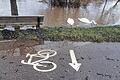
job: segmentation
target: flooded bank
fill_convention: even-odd
[[[120,9],[119,9],[120,7],[119,2],[115,8],[111,9],[115,4],[117,0],[111,0],[107,2],[106,7],[105,5],[105,2],[106,1],[94,1],[91,3],[86,4],[88,5],[82,6],[79,8],[69,8],[65,7],[67,8],[53,7],[51,8],[48,3],[41,2],[37,0],[18,0],[17,3],[18,7],[18,11],[19,15],[45,15],[45,19],[44,24],[46,26],[67,26],[65,25],[69,26],[69,25],[66,20],[69,18],[73,18],[75,20],[75,24],[74,25],[82,27],[86,26],[89,27],[90,25],[91,24],[80,23],[82,22],[78,21],[78,18],[82,18],[84,17],[89,19],[90,20],[95,20],[98,24],[99,25],[114,25],[114,24],[118,25],[120,20],[119,17],[120,19]],[[11,8],[10,10],[10,1],[8,0],[1,0],[0,3],[1,7],[0,8],[0,16],[6,16],[11,15],[10,12]],[[106,8],[104,10],[104,5],[105,7]]]

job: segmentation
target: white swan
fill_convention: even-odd
[[[94,23],[92,24],[97,25],[97,23],[93,20],[91,20],[91,21],[86,18],[78,18],[78,20],[84,23],[90,24]]]
[[[68,22],[71,26],[72,25],[74,24],[74,20],[72,18],[68,18],[67,20],[67,24]]]

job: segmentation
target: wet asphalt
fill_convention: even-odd
[[[57,55],[49,58],[47,61],[49,61],[54,62],[57,66],[58,67],[54,70],[50,72],[41,72],[34,70],[32,65],[26,65],[21,63],[21,60],[27,60],[26,55],[14,55],[6,50],[0,50],[0,80],[120,80],[120,43],[100,43],[82,42],[74,42],[64,41],[54,42],[46,41],[44,45],[39,45],[33,46],[36,52],[41,50],[44,49],[51,49],[57,51]],[[69,64],[71,61],[69,50],[74,50],[76,57],[78,62],[82,64],[79,70],[80,71],[75,71]]]

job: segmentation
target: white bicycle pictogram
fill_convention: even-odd
[[[29,54],[29,53],[26,55],[26,57],[29,57],[29,58],[27,62],[25,62],[25,60],[23,60],[21,61],[22,64],[33,65],[33,67],[36,70],[41,72],[49,72],[49,71],[52,71],[57,68],[57,65],[54,63],[55,62],[47,61],[47,59],[49,59],[51,57],[55,56],[57,54],[57,52],[53,50],[42,50],[37,52],[37,54]],[[36,61],[32,61],[34,57],[35,58],[36,57],[36,58],[39,58],[39,60]],[[47,66],[47,64],[49,64],[53,66],[50,69],[49,66]],[[37,67],[44,67],[41,69]],[[43,68],[46,68],[46,69],[43,69]],[[46,64],[46,65],[45,65]],[[49,69],[48,68],[49,68]]]

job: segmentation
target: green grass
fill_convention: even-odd
[[[110,26],[111,27],[105,26],[107,27],[102,27],[86,28],[64,28],[60,27],[62,28],[54,27],[55,28],[45,27],[43,29],[43,36],[44,40],[51,41],[61,41],[65,40],[74,41],[82,41],[86,42],[84,41],[97,42],[120,42],[120,27],[118,26],[112,26],[114,27]],[[23,31],[19,32],[19,38],[33,39],[37,39],[36,32],[37,31],[33,31],[33,30],[31,31]],[[2,38],[1,35],[0,38]]]
[[[63,40],[78,41],[84,41],[99,42],[104,42],[102,41],[109,42],[119,42],[120,40],[120,28],[118,27],[97,27],[93,28],[86,28],[88,29],[82,28],[44,28],[44,39],[46,40],[50,40],[54,41]]]

